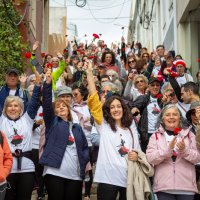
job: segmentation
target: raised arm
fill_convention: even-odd
[[[32,94],[30,102],[27,108],[27,112],[31,119],[34,119],[37,114],[37,112],[40,106],[41,89],[42,79],[41,75],[39,74],[35,67],[34,66],[34,71],[36,78],[36,82],[34,87],[33,94]]]
[[[48,70],[46,74],[46,82],[44,82],[43,87],[43,94],[42,92],[43,99],[42,104],[43,110],[43,114],[45,125],[48,129],[49,128],[54,118],[55,117],[53,108],[52,103],[52,83],[51,70]]]
[[[59,53],[58,52],[58,56],[59,60],[60,60],[58,69],[52,73],[52,87],[55,92],[56,88],[56,83],[58,80],[60,76],[61,76],[65,69],[66,65],[65,60],[64,60],[62,55]]]
[[[87,73],[88,87],[89,91],[88,102],[88,106],[92,115],[93,116],[96,123],[100,125],[102,124],[103,114],[102,108],[102,104],[100,100],[96,89],[95,82],[93,76],[92,69],[93,71],[92,64],[92,63],[88,61],[88,62],[85,63],[86,73]]]

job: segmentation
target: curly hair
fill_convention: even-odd
[[[108,52],[104,52],[102,55],[101,62],[104,63],[105,62],[105,58],[107,54],[110,54],[112,56],[112,60],[110,64],[113,65],[115,65],[115,56],[114,52],[110,51]]]
[[[106,101],[103,106],[103,114],[104,118],[109,125],[110,125],[112,130],[115,132],[117,131],[116,127],[116,123],[112,116],[111,117],[110,108],[111,103],[115,100],[118,100],[121,104],[123,111],[123,116],[121,120],[121,124],[123,128],[129,128],[131,126],[132,122],[132,115],[130,111],[130,110],[121,97],[117,95],[112,95],[114,96],[109,97]]]

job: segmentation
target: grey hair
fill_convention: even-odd
[[[183,117],[180,111],[176,105],[174,104],[167,104],[161,111],[160,115],[158,117],[158,121],[156,127],[158,128],[161,124],[164,128],[165,127],[163,121],[164,116],[167,110],[171,108],[175,108],[178,112],[180,119],[179,124],[180,128],[183,128],[184,129],[188,127],[188,123],[186,121]]]
[[[105,81],[107,82],[104,82],[101,84],[102,88],[107,87],[105,86],[110,86],[112,91],[113,89],[115,91],[117,89],[115,84],[111,83],[113,82]]]
[[[24,106],[23,101],[20,97],[16,96],[8,96],[5,101],[2,113],[3,113],[4,116],[8,117],[6,113],[7,108],[9,104],[13,102],[17,102],[21,108],[21,111],[20,116],[22,116],[24,111]]]

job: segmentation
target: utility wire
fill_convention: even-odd
[[[124,7],[125,1],[126,0],[124,0],[120,10],[117,16],[118,17],[113,18],[112,21],[107,22],[103,21],[101,21],[99,17],[98,19],[93,13],[90,7],[89,3],[87,3],[89,10],[92,16],[97,22],[105,24],[105,23],[109,24],[107,23],[112,23],[116,20],[119,19],[120,16]],[[108,18],[106,19],[105,17],[106,21]]]

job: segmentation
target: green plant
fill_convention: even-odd
[[[0,5],[0,85],[4,84],[5,74],[6,70],[10,67],[14,67],[18,69],[21,72],[25,71],[24,70],[24,65],[25,67],[24,59],[22,55],[22,51],[23,53],[27,47],[27,45],[22,42],[22,37],[20,34],[19,27],[13,24],[15,23],[12,22],[19,20],[20,18],[19,14],[17,13],[12,4],[13,3],[6,3],[7,5],[5,9],[5,5],[4,5],[1,0]]]

